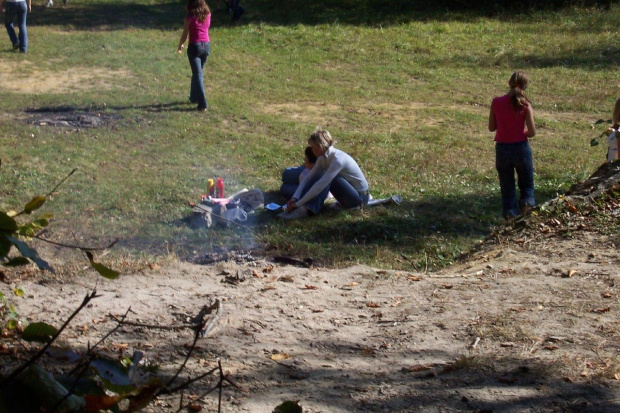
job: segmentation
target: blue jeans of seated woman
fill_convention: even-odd
[[[337,176],[332,181],[320,194],[313,198],[304,205],[315,214],[319,213],[329,193],[331,192],[335,199],[345,208],[352,208],[367,204],[369,199],[369,192],[367,191],[360,193],[345,179],[341,176]],[[321,176],[316,176],[305,186],[301,193],[302,198],[312,186]]]
[[[27,2],[4,2],[5,6],[5,26],[13,46],[19,46],[20,51],[26,53],[28,46],[28,41],[26,24],[27,16]],[[16,24],[19,30],[19,37],[17,36],[13,25]]]
[[[299,177],[304,170],[307,168],[303,165],[296,167],[286,167],[282,173],[282,184],[280,188],[280,194],[288,200],[293,196],[299,185]]]
[[[498,174],[500,183],[503,214],[504,218],[509,218],[520,214],[520,207],[526,205],[535,206],[534,191],[533,164],[532,153],[529,143],[526,141],[514,144],[510,144],[496,143],[496,167]],[[515,178],[514,174],[516,170],[517,176],[517,184],[519,188],[520,194],[518,204],[516,199]]]
[[[192,75],[190,89],[190,102],[198,104],[198,109],[206,109],[208,105],[205,92],[203,73],[203,69],[210,54],[210,42],[200,42],[188,45],[187,53],[192,72]]]

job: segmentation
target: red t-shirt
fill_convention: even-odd
[[[191,15],[187,17],[189,24],[189,44],[192,44],[202,42],[209,42],[209,35],[208,30],[210,26],[211,14],[209,13],[203,22],[198,21],[195,16]]]
[[[526,111],[526,107],[516,112],[512,104],[510,96],[507,94],[503,96],[494,98],[491,106],[496,122],[496,132],[494,140],[499,143],[517,143],[527,141],[527,134],[525,125]]]

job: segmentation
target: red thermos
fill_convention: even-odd
[[[216,181],[216,198],[223,198],[225,197],[224,192],[224,183],[222,178],[220,177],[218,177]]]

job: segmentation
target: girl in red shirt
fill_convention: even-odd
[[[528,85],[530,79],[523,71],[514,72],[508,82],[510,89],[507,95],[494,98],[491,105],[488,128],[490,132],[495,132],[496,152],[496,166],[500,183],[503,214],[504,218],[509,219],[518,215],[527,213],[535,204],[534,193],[533,166],[532,154],[528,139],[535,136],[536,132],[532,106],[524,92]],[[515,171],[520,194],[519,200],[517,203],[515,185]]]

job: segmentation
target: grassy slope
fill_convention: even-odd
[[[46,206],[59,218],[52,228],[59,238],[74,224],[86,239],[102,240],[119,235],[125,248],[159,254],[173,250],[183,256],[205,253],[213,246],[248,246],[253,241],[291,255],[312,256],[331,266],[360,262],[389,267],[409,267],[403,253],[420,267],[446,264],[499,223],[499,188],[494,167],[492,135],[485,131],[491,97],[504,93],[512,70],[525,69],[531,77],[530,96],[534,104],[539,134],[533,141],[538,201],[543,201],[594,170],[603,160],[602,149],[587,146],[596,133],[590,123],[601,117],[609,117],[618,89],[619,36],[612,16],[618,11],[581,10],[506,18],[444,13],[425,14],[401,8],[386,10],[367,0],[354,12],[357,2],[330,9],[313,2],[287,2],[245,1],[246,14],[240,24],[232,25],[223,11],[213,12],[212,55],[205,71],[210,108],[206,115],[196,114],[186,102],[190,73],[186,58],[175,54],[184,10],[178,1],[72,0],[66,8],[43,9],[37,6],[29,18],[30,52],[25,56],[9,52],[8,40],[4,43],[0,76],[17,76],[45,82],[61,73],[93,72],[81,85],[102,80],[102,72],[124,70],[103,86],[63,93],[14,93],[9,86],[0,88],[0,136],[2,143],[0,178],[0,209],[16,208],[34,194],[45,193],[74,167],[81,169]],[[189,213],[186,202],[198,200],[208,177],[223,176],[230,190],[256,186],[266,191],[278,189],[281,168],[299,163],[305,140],[317,124],[328,128],[338,141],[337,146],[353,155],[366,171],[374,197],[402,194],[403,206],[326,214],[324,218],[285,224],[272,221],[265,213],[255,219],[257,235],[231,229],[191,231],[179,221]],[[27,121],[61,108],[117,116],[108,127],[78,130],[37,126]]]

